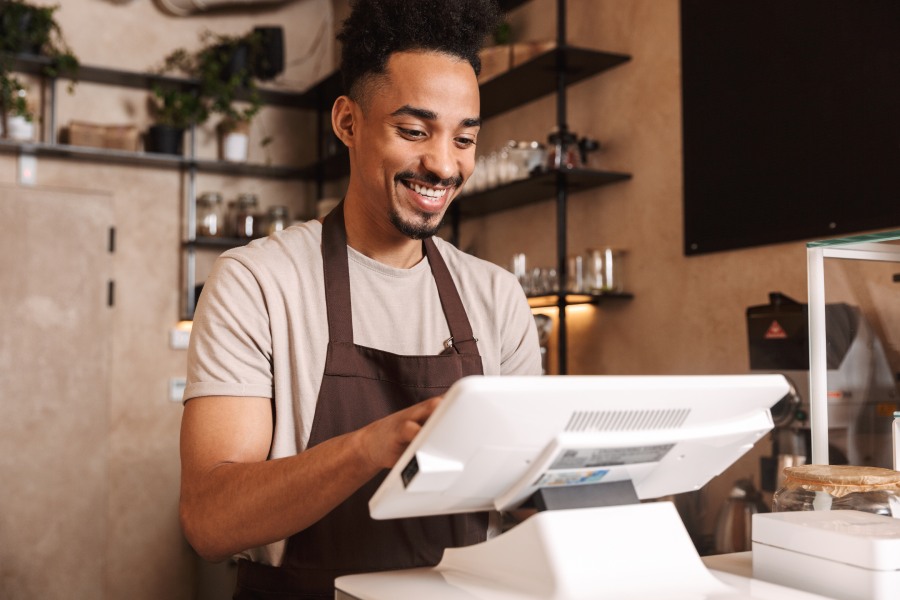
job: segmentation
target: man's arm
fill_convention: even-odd
[[[273,433],[271,402],[268,398],[222,397],[197,397],[186,402],[181,429],[181,460],[182,466],[180,512],[182,527],[189,542],[200,555],[209,560],[222,560],[240,551],[281,540],[315,523],[380,471],[393,465],[436,407],[440,397],[425,401],[376,421],[356,431],[333,438],[291,457],[267,460]]]

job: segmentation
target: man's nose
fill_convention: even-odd
[[[457,161],[453,149],[452,142],[442,141],[435,139],[425,150],[422,157],[422,162],[425,169],[437,176],[442,180],[446,180],[457,175],[458,171]]]

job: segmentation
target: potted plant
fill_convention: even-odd
[[[27,105],[25,89],[21,81],[5,72],[0,72],[0,138],[31,139],[33,135],[33,118]]]
[[[207,39],[212,44],[199,53],[200,80],[211,101],[211,111],[223,117],[217,126],[219,141],[219,156],[224,160],[242,162],[248,158],[250,122],[262,107],[253,68],[260,53],[260,40],[256,31],[241,37],[212,35]],[[239,104],[239,94],[245,93],[245,102]]]
[[[34,6],[23,0],[0,0],[0,123],[3,136],[7,136],[12,128],[10,122],[11,118],[31,124],[33,115],[26,101],[24,84],[11,74],[16,55],[25,54],[41,55],[50,59],[43,69],[45,76],[54,77],[64,73],[72,78],[69,88],[71,92],[79,65],[78,59],[65,42],[60,28],[53,15],[59,6]]]
[[[262,37],[255,31],[239,36],[228,36],[206,31],[201,36],[202,47],[194,53],[179,48],[166,56],[158,73],[180,73],[196,81],[196,100],[204,110],[197,112],[197,118],[192,124],[200,124],[211,114],[219,114],[224,118],[217,128],[222,136],[239,136],[237,141],[230,141],[225,137],[219,141],[225,158],[240,160],[246,157],[246,138],[251,120],[259,111],[262,105],[253,66],[260,63],[258,57],[263,50]],[[226,149],[244,150],[236,153],[226,152]],[[158,90],[153,90],[158,99],[163,100]]]
[[[150,109],[156,123],[148,128],[145,144],[147,151],[152,152],[183,155],[184,131],[194,125],[202,123],[208,118],[209,111],[197,88],[187,88],[175,84],[168,86],[161,84],[155,84],[151,98]]]

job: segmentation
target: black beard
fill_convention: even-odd
[[[421,217],[421,222],[416,223],[404,221],[396,210],[391,210],[389,217],[391,222],[395,227],[399,231],[404,235],[415,240],[422,240],[432,236],[439,230],[443,222],[443,218],[437,220],[435,224],[430,224],[429,219],[432,215],[425,213],[418,213]]]

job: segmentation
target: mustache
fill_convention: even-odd
[[[430,172],[419,174],[409,171],[405,171],[398,173],[395,177],[395,181],[398,182],[402,180],[412,180],[419,181],[434,187],[460,187],[463,183],[463,179],[461,175],[457,175],[446,179],[442,179]]]

